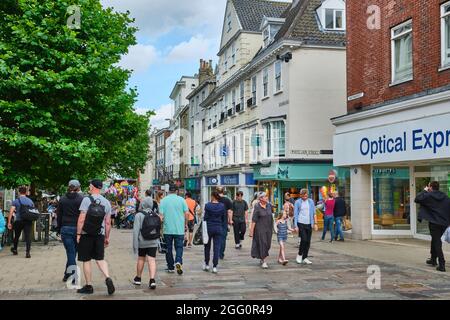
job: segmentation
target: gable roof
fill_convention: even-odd
[[[295,7],[290,6],[282,16],[287,20],[276,36],[274,42],[283,38],[303,41],[305,44],[324,45],[345,46],[346,39],[346,35],[345,31],[331,31],[323,29],[320,22],[316,11],[322,4],[325,0],[299,0]]]
[[[243,29],[243,31],[260,32],[260,26],[264,16],[276,18],[280,17],[286,10],[291,4],[287,2],[282,2],[262,0],[231,0],[234,6]]]

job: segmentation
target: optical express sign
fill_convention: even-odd
[[[334,164],[337,166],[344,166],[404,161],[411,161],[437,159],[450,158],[450,115],[422,119],[374,128],[337,135],[334,138]]]

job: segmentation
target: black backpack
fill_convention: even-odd
[[[37,221],[39,218],[40,213],[39,212],[37,209],[32,206],[22,204],[20,197],[18,200],[20,204],[20,211],[19,209],[20,214],[20,218],[24,221]]]
[[[141,211],[141,213],[145,215],[143,222],[142,221],[141,233],[142,237],[146,240],[156,240],[160,238],[161,228],[161,220],[159,216],[155,213],[152,211]]]
[[[99,199],[95,200],[91,195],[90,197],[91,203],[86,214],[86,218],[84,223],[83,230],[86,234],[94,236],[99,235],[101,232],[103,222],[106,215],[105,206],[101,205],[101,200]]]

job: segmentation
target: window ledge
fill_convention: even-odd
[[[409,78],[404,80],[399,80],[390,84],[389,83],[389,87],[392,87],[402,84],[412,81],[413,81],[413,78]]]
[[[267,96],[265,97],[264,97],[260,100],[263,101],[268,100],[270,97],[271,96]]]
[[[282,89],[274,93],[274,97],[275,96],[279,95],[283,93],[283,90]]]
[[[438,69],[438,73],[439,72],[445,71],[450,69],[450,64],[443,66],[442,66]]]

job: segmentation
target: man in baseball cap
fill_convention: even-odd
[[[90,185],[91,185],[95,188],[99,190],[101,190],[103,187],[103,183],[102,181],[98,179],[95,179],[90,181]]]

